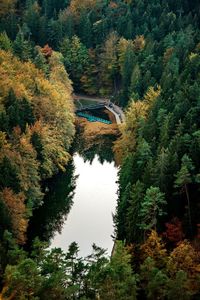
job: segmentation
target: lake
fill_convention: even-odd
[[[80,256],[85,256],[91,253],[92,249],[91,245],[94,243],[99,246],[108,250],[108,254],[110,254],[113,246],[113,240],[111,236],[113,233],[113,222],[112,215],[115,211],[117,197],[118,183],[117,185],[118,174],[117,176],[118,170],[113,162],[104,161],[102,164],[96,155],[92,162],[86,161],[78,154],[74,155],[75,176],[77,176],[73,200],[73,205],[64,224],[63,225],[60,233],[56,233],[51,242],[51,247],[59,247],[66,251],[71,242],[76,241],[80,248]]]

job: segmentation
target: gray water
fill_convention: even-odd
[[[88,161],[84,162],[83,158],[77,154],[74,156],[75,174],[78,175],[74,199],[74,203],[60,234],[58,232],[52,240],[51,247],[61,247],[65,252],[73,241],[77,242],[80,248],[79,255],[84,257],[92,253],[92,245],[93,243],[107,250],[109,255],[111,253],[113,245],[113,240],[111,236],[113,233],[113,221],[112,214],[115,212],[118,186],[117,181],[117,173],[118,171],[113,162],[111,163],[105,162],[102,164],[98,161],[98,157],[96,156],[91,165]]]

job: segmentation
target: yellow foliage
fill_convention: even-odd
[[[149,257],[151,257],[155,262],[158,267],[162,267],[166,262],[167,256],[167,251],[165,247],[165,245],[162,240],[158,235],[156,231],[153,230],[143,245],[140,248],[142,261]]]
[[[134,42],[132,40],[128,40],[122,37],[119,41],[117,46],[118,56],[118,60],[121,72],[122,74],[122,71],[125,59],[125,54],[128,47],[132,48],[133,50],[134,48]]]
[[[138,127],[141,120],[146,117],[147,108],[145,103],[139,101],[137,102],[132,102],[128,108],[126,114],[126,123],[122,124],[119,129],[120,129],[121,134],[120,138],[116,141],[113,148],[115,155],[116,160],[118,164],[122,164],[122,159],[129,153],[133,152],[135,150],[136,142],[136,130]]]
[[[39,121],[40,119],[45,129],[42,140],[45,151],[44,156],[48,162],[51,171],[47,172],[48,176],[52,175],[56,171],[60,168],[62,171],[70,157],[67,150],[69,149],[74,133],[74,113],[73,115],[74,108],[72,98],[72,86],[67,74],[61,62],[63,57],[54,51],[49,61],[50,71],[50,80],[47,80],[42,72],[35,67],[31,62],[22,63],[10,53],[6,53],[5,51],[0,51],[0,72],[1,76],[0,85],[1,95],[0,102],[0,106],[4,106],[4,100],[12,88],[17,98],[26,98],[32,105],[34,114]]]
[[[159,86],[157,86],[157,89],[154,89],[154,87],[149,87],[149,88],[144,97],[144,100],[143,100],[146,105],[147,105],[148,109],[149,110],[150,110],[155,101],[155,99],[156,99],[160,96],[161,92],[161,87]]]
[[[92,10],[97,4],[98,0],[71,0],[70,7],[70,11],[77,17],[79,17],[82,10]]]
[[[121,164],[124,157],[129,153],[131,153],[135,151],[136,141],[136,131],[139,126],[141,121],[146,119],[149,111],[160,94],[161,90],[159,86],[156,90],[152,87],[150,87],[144,97],[144,99],[136,102],[134,101],[131,102],[126,112],[126,122],[122,125],[120,127],[121,136],[120,137],[115,143],[113,148],[117,162]]]
[[[196,251],[192,246],[189,241],[185,240],[186,241],[181,242],[172,252],[169,257],[169,259],[167,265],[167,269],[168,271],[172,276],[175,275],[178,270],[182,270],[186,272],[189,276],[190,277],[194,275],[194,274],[198,269],[199,268],[195,268],[199,265],[198,263],[199,259],[198,254]]]
[[[196,53],[192,53],[194,52],[190,53],[189,58],[190,62],[191,61],[195,60],[198,56],[198,54]]]

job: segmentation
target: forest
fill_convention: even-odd
[[[200,5],[198,0],[101,0],[1,0],[0,5],[0,291],[0,299],[33,300],[58,299],[107,300],[152,299],[183,300],[200,299],[200,178]],[[75,118],[72,92],[109,98],[125,110],[126,120],[119,128],[120,133],[111,150],[119,167],[119,186],[117,208],[114,216],[115,236],[115,250],[110,260],[104,250],[93,244],[93,254],[85,258],[78,257],[79,246],[75,243],[71,244],[66,254],[60,249],[49,250],[48,244],[36,238],[27,251],[27,227],[35,209],[42,205],[45,194],[43,183],[59,172],[71,172],[71,150],[75,132]]]

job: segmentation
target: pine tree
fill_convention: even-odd
[[[45,58],[43,54],[40,50],[37,51],[38,53],[34,59],[34,63],[36,66],[38,68],[42,70],[46,76],[49,74],[49,65],[47,64],[47,60]]]
[[[141,209],[141,204],[142,200],[144,197],[144,185],[139,181],[138,181],[133,185],[131,190],[130,193],[129,206],[127,210],[126,217],[126,231],[127,243],[132,243],[141,240],[141,231],[139,227],[140,222],[141,224],[141,220],[139,217],[139,212]]]
[[[88,15],[85,11],[83,11],[80,17],[78,32],[79,32],[79,36],[84,45],[86,45],[87,48],[90,48],[92,45],[92,25],[90,21],[90,19]]]
[[[190,157],[186,154],[182,157],[182,159],[181,168],[175,176],[176,179],[174,185],[177,188],[179,188],[185,192],[187,200],[188,218],[189,220],[190,232],[192,235],[192,219],[191,215],[190,198],[188,187],[189,184],[192,183],[193,179],[192,176],[192,172],[194,169],[193,163]]]
[[[6,32],[2,32],[4,33],[0,33],[0,49],[8,51],[12,51],[12,43],[8,36]]]
[[[29,60],[32,56],[32,47],[30,41],[25,39],[24,34],[21,29],[20,29],[13,44],[14,53],[21,59],[25,61]]]
[[[128,47],[125,53],[124,62],[122,70],[122,75],[123,93],[123,99],[124,99],[121,105],[126,106],[128,102],[129,96],[129,88],[131,81],[131,75],[133,71],[133,68],[135,60],[135,55],[133,50],[131,46],[128,46]]]
[[[30,30],[32,40],[37,44],[39,40],[39,33],[40,17],[40,13],[41,9],[37,1],[30,1],[28,0],[26,4],[26,9],[24,17],[24,21],[27,25]]]
[[[110,262],[107,267],[102,274],[104,276],[101,284],[99,290],[100,299],[104,299],[123,300],[125,299],[130,300],[135,300],[137,295],[137,291],[136,284],[137,280],[135,275],[132,272],[131,266],[130,264],[131,256],[124,247],[122,242],[117,241],[116,248]]]
[[[141,204],[141,209],[139,213],[139,217],[141,218],[141,224],[138,226],[145,231],[152,229],[156,230],[157,226],[158,218],[166,214],[166,213],[163,209],[166,204],[167,204],[163,193],[161,193],[159,188],[151,186],[151,187],[146,190],[146,193],[142,203]]]
[[[7,156],[4,156],[4,157],[0,163],[0,188],[2,189],[8,187],[9,187],[15,191],[16,193],[20,191],[20,181],[18,175],[18,171],[16,167],[12,162]]]

